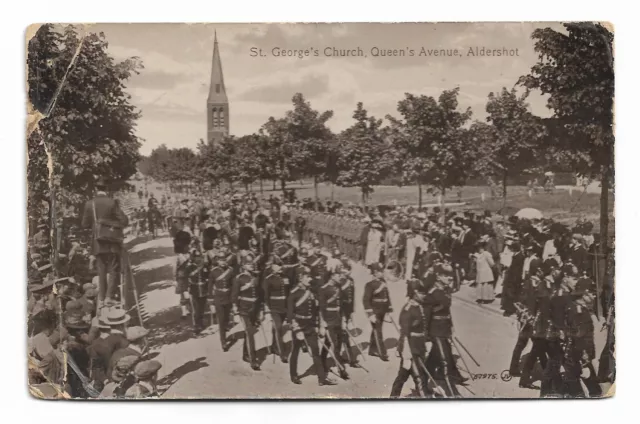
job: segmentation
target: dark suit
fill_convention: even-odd
[[[82,227],[93,229],[92,236],[92,253],[96,258],[96,262],[99,279],[99,290],[98,299],[102,301],[106,298],[112,298],[116,290],[120,283],[120,255],[123,244],[96,240],[95,233],[94,207],[95,209],[95,216],[98,221],[103,220],[117,221],[125,228],[128,224],[128,218],[120,208],[117,202],[103,193],[98,193],[96,197],[85,204],[82,222]],[[111,275],[107,281],[107,273]]]

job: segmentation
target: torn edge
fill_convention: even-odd
[[[39,399],[49,400],[60,399],[73,399],[64,389],[67,379],[68,372],[67,367],[67,353],[63,352],[64,361],[63,365],[64,373],[62,381],[63,386],[48,380],[39,367],[36,360],[27,349],[28,368],[27,373],[27,385],[30,394]],[[66,71],[61,80],[50,104],[45,114],[37,110],[30,101],[27,93],[27,116],[25,144],[27,148],[27,168],[29,163],[28,139],[34,131],[39,130],[39,122],[50,115],[66,83],[67,76],[74,67],[87,35],[88,24],[77,24],[85,31]],[[47,165],[49,172],[49,190],[51,198],[51,219],[50,232],[48,241],[53,252],[54,231],[56,230],[56,210],[55,193],[53,187],[53,156],[51,150],[43,140],[42,146],[48,158]],[[25,89],[29,93],[28,52],[29,43],[43,24],[30,24],[25,31]],[[31,379],[33,372],[44,379],[45,383],[34,383]],[[63,325],[62,310],[58,310],[58,325],[61,329]],[[27,249],[29,249],[30,235],[29,226],[27,221]],[[29,190],[29,182],[27,178],[26,184],[27,194]],[[55,284],[52,292],[57,295]],[[29,213],[27,201],[27,217]],[[30,318],[27,314],[27,323]]]

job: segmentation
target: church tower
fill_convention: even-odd
[[[217,38],[217,34],[214,32],[214,44],[209,94],[207,101],[207,140],[217,142],[229,134],[229,106],[225,88],[222,68]]]

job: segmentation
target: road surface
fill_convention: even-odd
[[[384,331],[385,342],[389,350],[390,361],[385,363],[374,357],[360,358],[361,363],[369,370],[348,368],[352,380],[344,381],[334,376],[339,385],[319,387],[313,371],[310,357],[301,353],[298,373],[303,376],[301,385],[291,384],[287,365],[272,356],[265,357],[260,371],[254,371],[241,359],[242,337],[239,325],[229,334],[239,339],[227,353],[223,352],[213,325],[197,336],[193,333],[190,318],[182,319],[173,279],[174,258],[172,239],[165,234],[154,240],[147,235],[130,241],[128,246],[145,327],[150,330],[151,355],[163,365],[159,373],[159,388],[162,398],[271,398],[275,397],[298,398],[387,398],[399,366],[396,349],[398,335],[392,323],[385,324]],[[519,388],[517,378],[510,379],[505,373],[517,335],[515,319],[503,317],[495,306],[482,307],[474,303],[468,288],[459,293],[454,300],[452,311],[456,335],[481,365],[477,367],[465,353],[461,352],[470,371],[479,376],[465,387],[457,388],[464,397],[494,397],[521,398],[538,397],[538,391]],[[356,291],[355,336],[366,354],[369,338],[370,326],[361,304],[363,289],[369,274],[362,266],[356,265],[354,269]],[[405,286],[403,282],[389,284],[396,322],[400,310],[404,304]],[[402,396],[410,396],[414,388],[413,380],[409,379],[404,388]],[[264,338],[260,332],[256,334],[257,350],[265,347]],[[598,353],[602,346],[604,332],[597,335]],[[463,375],[467,375],[463,361],[457,360]],[[285,338],[285,344],[290,343],[290,332]],[[265,330],[270,334],[270,329],[265,322]],[[261,357],[267,356],[263,348]]]

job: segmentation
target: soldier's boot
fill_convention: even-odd
[[[340,368],[339,375],[343,380],[349,380],[350,378],[349,374],[347,372],[344,368]]]

